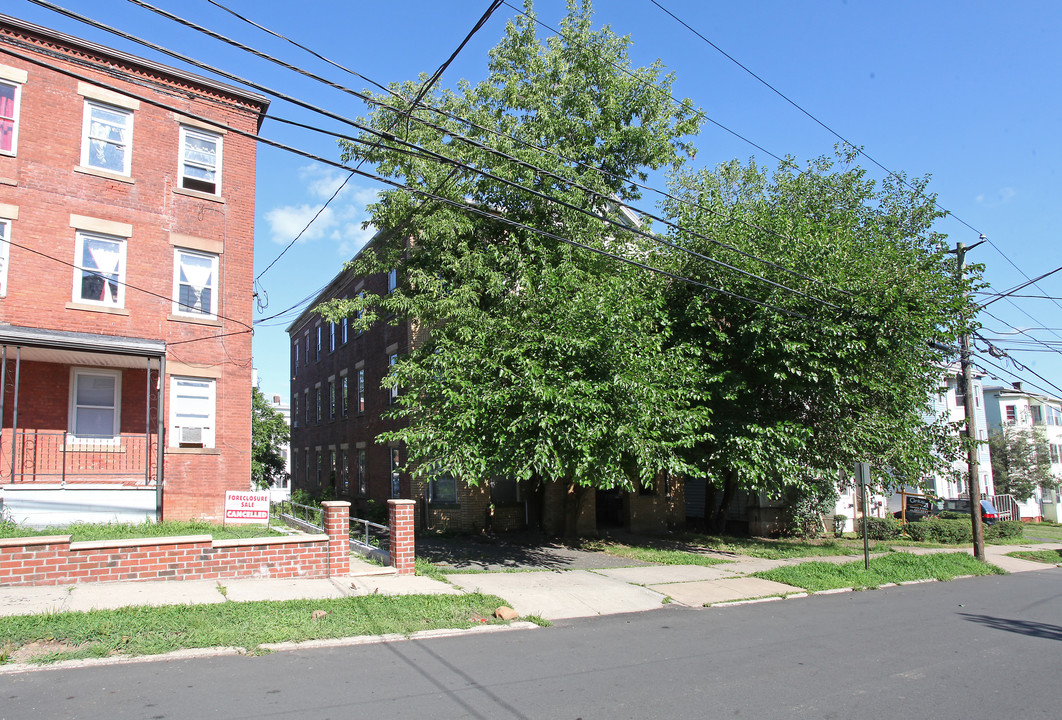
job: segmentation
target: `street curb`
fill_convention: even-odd
[[[442,629],[418,631],[409,635],[391,634],[368,636],[356,636],[298,642],[269,643],[259,644],[259,648],[273,652],[388,643],[410,640],[421,640],[471,635],[488,634],[507,631],[536,629],[541,626],[528,621],[515,621],[507,625],[485,625],[462,629]],[[209,648],[189,648],[156,655],[130,656],[118,656],[102,658],[90,658],[62,661],[46,665],[18,663],[0,665],[0,676],[42,671],[61,670],[131,664],[242,655],[254,655],[244,648],[234,647],[213,647]]]

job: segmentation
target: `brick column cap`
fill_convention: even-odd
[[[417,501],[410,499],[388,499],[388,504],[396,506],[415,505]]]
[[[348,501],[336,500],[331,501],[323,501],[320,505],[324,508],[335,508],[350,507],[351,503]]]

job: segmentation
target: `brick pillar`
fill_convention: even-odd
[[[388,503],[389,507],[389,524],[391,565],[396,569],[398,575],[413,574],[415,569],[414,550],[414,521],[416,501],[408,499],[389,499]]]
[[[326,571],[328,577],[345,576],[350,574],[349,510],[351,503],[347,501],[326,501],[322,503],[323,524],[325,532],[328,536],[328,553]]]

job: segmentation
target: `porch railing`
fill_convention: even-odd
[[[154,483],[157,441],[154,435],[123,435],[112,438],[91,438],[79,437],[67,432],[17,429],[11,449],[11,465],[3,469],[5,475],[10,473],[9,481],[14,483],[35,482],[67,482],[140,479],[145,485]]]

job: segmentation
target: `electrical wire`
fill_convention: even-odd
[[[727,220],[791,242],[796,242],[793,238],[778,232],[715,210],[630,178],[620,176],[605,169],[592,166],[576,159],[569,158],[552,150],[490,127],[483,126],[448,111],[420,102],[421,107],[482,132],[514,141],[525,147],[545,153],[570,165],[574,165],[597,173],[604,177],[622,181],[687,206],[696,208]],[[399,100],[412,104],[410,100],[396,91],[324,56],[276,31],[272,30],[237,13],[216,0],[207,0],[213,5],[231,14],[235,17],[277,38],[285,41],[340,70],[369,83]],[[698,235],[709,242],[766,265],[843,294],[852,295],[847,290],[835,287],[775,262],[764,259],[716,239]],[[394,109],[369,97],[249,48],[248,51],[301,74],[353,95],[366,102],[394,110]],[[492,148],[485,148],[514,162],[520,162],[538,171],[591,193],[598,194],[591,189],[538,167],[526,163]],[[662,222],[666,221],[642,209],[629,206],[634,212]],[[673,101],[699,114],[705,119],[715,122],[695,108],[668,96]],[[221,36],[213,36],[236,47],[244,47],[240,43]],[[613,66],[640,81],[638,77],[613,62]],[[461,140],[470,141],[466,136],[453,135]],[[441,129],[452,136],[452,131]]]
[[[470,205],[426,192],[378,175],[364,171],[350,168],[340,163],[317,155],[255,134],[238,128],[228,126],[215,120],[198,116],[145,96],[141,96],[119,87],[106,85],[96,80],[70,70],[51,65],[34,57],[28,56],[0,47],[1,52],[51,70],[139,100],[145,103],[168,110],[258,142],[302,156],[330,166],[351,171],[359,175],[396,189],[433,200],[482,217],[606,257],[617,261],[737,299],[789,316],[809,319],[803,314],[726,290],[645,264],[556,234],[527,225]]]
[[[394,136],[387,132],[374,129],[357,121],[340,115],[241,77],[116,29],[43,0],[29,0],[29,1],[100,29],[117,35],[226,78],[296,105],[303,108],[349,125],[372,135],[432,154],[439,159],[451,164],[456,164],[495,180],[555,202],[561,201],[471,166],[458,163],[452,159],[417,146]],[[835,309],[841,309],[837,305],[754,274],[658,238],[642,231],[631,228],[607,216],[602,216],[567,203],[568,208],[679,250],[694,254],[703,259],[760,281],[819,302]],[[186,19],[180,18],[140,0],[128,0],[136,5],[149,9],[165,17],[219,39],[223,37]],[[253,53],[261,57],[265,54],[249,49]]]

